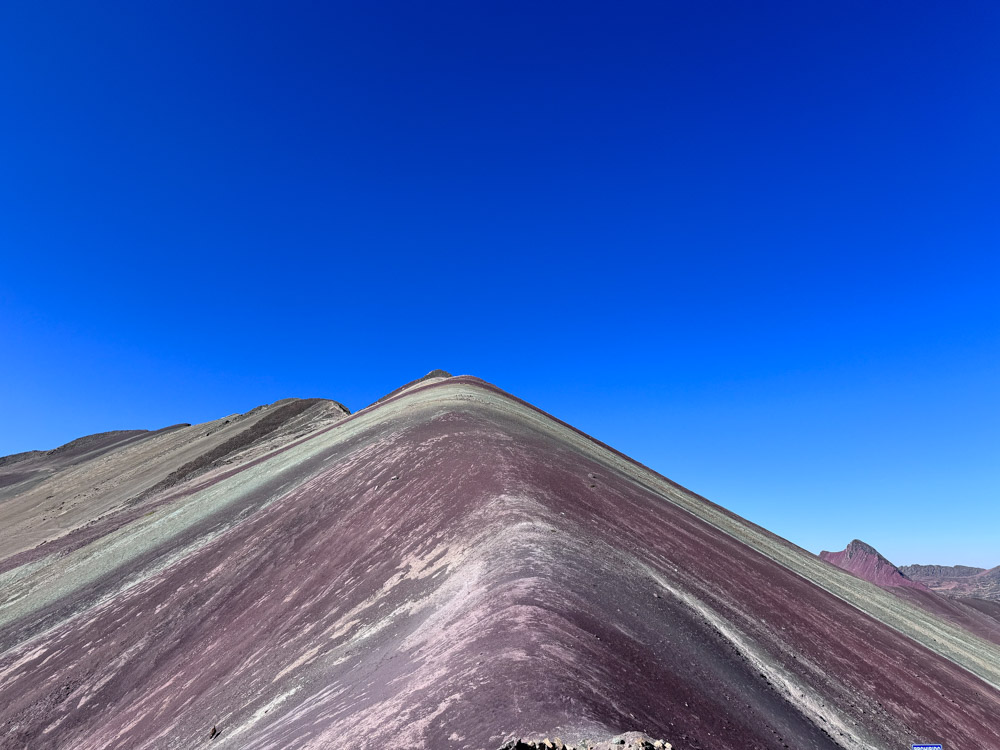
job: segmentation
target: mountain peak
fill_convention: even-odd
[[[910,579],[892,563],[883,556],[872,546],[858,539],[854,539],[841,552],[829,552],[824,550],[820,554],[820,558],[876,585],[888,587],[906,587],[926,589],[925,585]]]
[[[329,402],[289,401],[75,455],[39,455],[18,463],[13,480],[0,488],[0,540],[0,747],[136,748],[213,746],[246,748],[403,747],[415,750],[496,750],[502,747],[649,747],[648,736],[679,749],[900,747],[915,736],[945,736],[957,747],[999,748],[1000,646],[839,570],[482,380],[460,376],[426,379],[384,402],[349,415]],[[851,563],[882,560],[857,545]],[[904,689],[925,682],[936,690]]]
[[[844,550],[850,558],[859,555],[875,555],[882,557],[875,548],[859,539],[853,539]]]

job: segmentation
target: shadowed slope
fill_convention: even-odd
[[[5,747],[160,748],[197,746],[217,727],[214,748],[405,747],[494,749],[510,737],[560,734],[566,740],[603,739],[633,728],[667,740],[677,748],[891,748],[919,740],[941,740],[954,747],[1000,748],[1000,693],[969,669],[994,683],[997,649],[694,496],[509,396],[470,378],[454,378],[416,387],[349,418],[279,443],[235,468],[219,468],[150,499],[150,512],[111,527],[87,544],[13,568],[2,581],[10,595],[0,606],[0,743]],[[859,606],[911,624],[912,638],[858,610]],[[949,658],[914,640],[924,638]]]

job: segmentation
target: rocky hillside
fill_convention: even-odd
[[[910,579],[873,547],[855,538],[844,550],[837,552],[821,551],[820,558],[879,586],[926,588],[923,584]]]
[[[472,377],[432,377],[350,416],[333,402],[285,402],[202,425],[100,440],[65,462],[53,455],[24,458],[22,474],[1,489],[0,527],[13,529],[0,546],[0,748],[91,750],[213,747],[241,750],[375,747],[496,750],[502,746],[667,747],[679,750],[882,750],[932,740],[954,748],[1000,749],[1000,646],[949,620],[836,567],[700,497],[505,392]]]
[[[958,600],[943,596],[927,587],[923,582],[913,580],[879,553],[875,548],[859,540],[854,540],[841,552],[820,552],[820,558],[890,591],[897,596],[918,606],[925,610],[996,644],[1000,644],[1000,607],[990,606],[993,602],[981,602],[977,599]]]
[[[1000,602],[1000,566],[991,569],[987,569],[964,566],[908,565],[900,569],[912,579],[920,582],[936,592],[956,597],[970,597]]]

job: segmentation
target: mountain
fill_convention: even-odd
[[[939,591],[933,591],[921,581],[912,579],[906,573],[885,558],[873,547],[857,539],[840,552],[821,551],[820,558],[876,585],[886,588],[899,597],[917,605],[929,612],[996,644],[1000,644],[1000,603],[996,603],[971,599],[960,601],[940,595]]]
[[[905,575],[894,565],[885,558],[873,547],[855,538],[843,551],[835,552],[821,551],[820,558],[879,586],[926,588],[923,584],[912,580]]]
[[[320,429],[350,414],[347,409],[337,402],[324,399],[288,399],[196,426],[181,424],[153,432],[142,430],[110,432],[82,438],[50,451],[36,451],[0,458],[0,528],[6,530],[0,538],[0,572],[53,551],[39,546],[53,541],[58,549],[96,537],[113,518],[116,524],[126,523],[136,512],[136,508],[152,495],[163,496],[168,488],[185,483],[190,486],[194,479],[213,470],[217,473],[229,465],[244,465],[276,448]]]
[[[956,597],[971,597],[1000,602],[1000,566],[990,569],[963,566],[910,565],[901,569],[912,579],[921,582],[934,591]]]
[[[937,580],[960,579],[971,577],[986,572],[986,568],[967,566],[915,565],[907,565],[900,568],[915,576],[927,580]]]
[[[98,441],[70,460],[44,453],[1,466],[12,478],[0,491],[0,549],[0,748],[18,748],[473,748],[553,746],[671,746],[676,750],[895,748],[919,741],[1000,750],[1000,646],[941,616],[857,577],[696,495],[511,395],[473,377],[440,375],[349,415],[334,402],[293,400],[209,423]]]

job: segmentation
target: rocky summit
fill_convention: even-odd
[[[671,748],[675,750],[884,750],[937,741],[946,747],[1000,750],[1000,639],[990,637],[987,613],[979,624],[834,566],[695,494],[500,389],[475,378],[436,372],[351,415],[336,401],[291,399],[198,425],[97,435],[58,449],[7,457],[0,467],[0,747],[41,749],[266,748]],[[918,587],[901,587],[917,596],[943,598]]]
[[[889,587],[909,587],[925,589],[924,585],[909,578],[871,546],[857,539],[849,544],[843,551],[837,552],[821,551],[820,558],[876,584]]]

